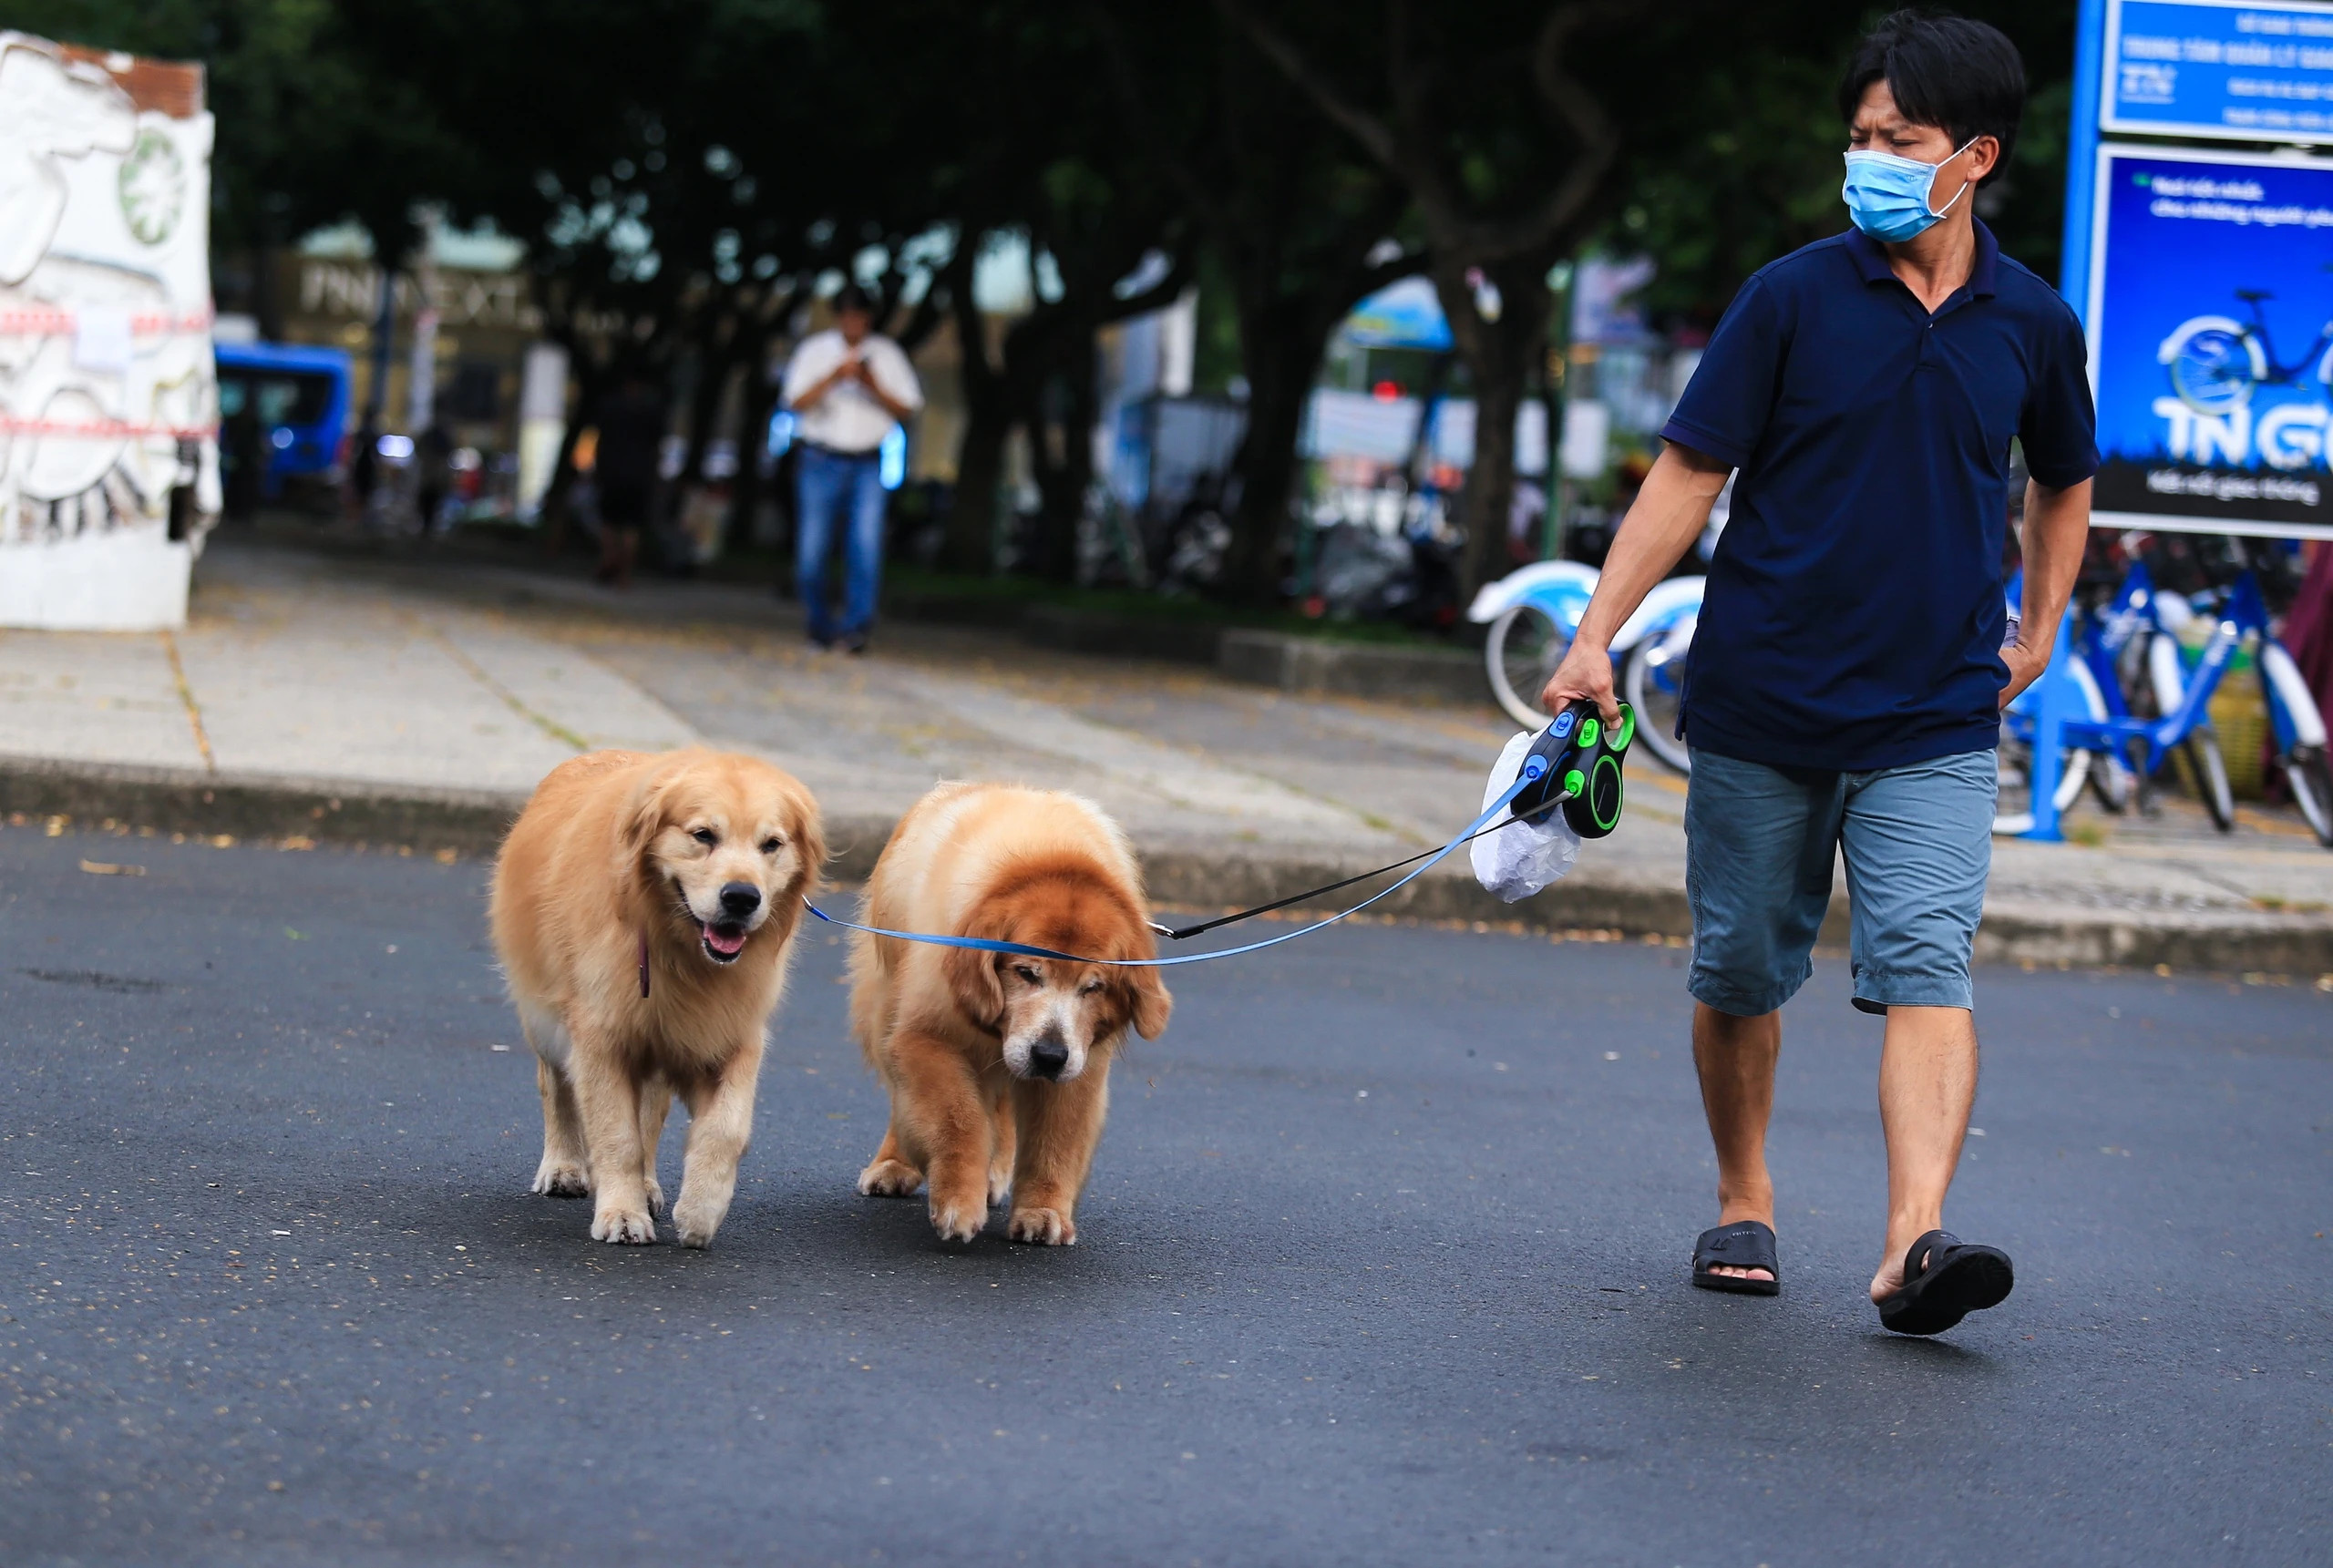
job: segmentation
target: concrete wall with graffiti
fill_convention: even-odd
[[[212,118],[201,107],[201,69],[63,47],[22,35],[0,31],[0,624],[107,630],[150,629],[183,623],[191,562],[221,507],[207,225]]]

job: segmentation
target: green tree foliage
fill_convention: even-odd
[[[1308,107],[1239,29],[1213,12],[1167,0],[1125,0],[1093,11],[1103,57],[1125,118],[1149,165],[1183,212],[1235,306],[1242,376],[1248,386],[1246,433],[1235,462],[1232,538],[1223,585],[1235,598],[1265,602],[1279,595],[1300,426],[1330,336],[1355,303],[1382,284],[1418,270],[1422,257],[1398,241],[1415,233],[1404,218],[1410,202],[1399,184],[1342,130]]]
[[[1637,178],[1670,171],[1680,123],[1696,124],[1711,98],[1737,91],[1741,58],[1784,30],[1773,7],[1657,4],[1652,0],[1496,0],[1458,8],[1391,0],[1368,14],[1298,0],[1215,0],[1222,12],[1326,121],[1341,129],[1405,195],[1425,242],[1425,259],[1475,397],[1475,444],[1465,499],[1468,538],[1461,586],[1466,592],[1509,569],[1507,524],[1514,487],[1516,413],[1543,358],[1550,300],[1544,280],[1553,263],[1576,251]]]
[[[230,250],[282,242],[317,227],[352,217],[363,222],[396,254],[410,241],[409,216],[416,201],[440,193],[460,164],[462,149],[445,132],[429,83],[379,69],[351,35],[346,9],[327,0],[18,0],[5,17],[10,26],[57,40],[203,64],[218,131],[213,159],[213,244]]]
[[[1846,226],[1839,194],[1845,132],[1835,104],[1836,87],[1857,36],[1886,9],[1829,0],[1807,0],[1767,15],[1751,36],[1733,41],[1729,60],[1700,79],[1700,91],[1669,98],[1666,120],[1631,147],[1622,184],[1626,196],[1597,240],[1606,249],[1650,254],[1660,269],[1643,297],[1657,317],[1712,324],[1743,279],[1765,262]],[[1981,197],[1979,209],[2009,254],[2054,281],[2061,245],[2074,0],[2032,0],[2017,5],[1973,1],[1957,9],[2002,28],[2024,54],[2031,97],[2009,169]]]
[[[1043,506],[1035,564],[1061,573],[1090,477],[1095,333],[1205,277],[1210,365],[1234,353],[1249,397],[1227,586],[1252,600],[1279,591],[1300,420],[1330,334],[1360,297],[1409,272],[1434,280],[1479,405],[1468,581],[1502,570],[1513,412],[1543,357],[1548,264],[1588,245],[1650,252],[1660,265],[1648,300],[1663,319],[1711,323],[1756,266],[1841,225],[1835,82],[1854,39],[1883,9],[1857,0],[1483,0],[1459,7],[1404,0],[1100,0],[1044,7],[1002,0],[19,0],[10,24],[56,37],[205,63],[220,129],[214,175],[221,249],[264,247],[346,217],[365,223],[392,265],[406,253],[420,202],[524,240],[541,304],[591,393],[623,361],[686,388],[695,463],[722,388],[744,369],[748,422],[766,416],[775,393],[759,369],[806,300],[843,274],[885,287],[899,335],[958,333],[969,415],[950,559],[975,570],[993,559],[1003,446],[1014,428],[1029,434]],[[2009,252],[2049,274],[2057,256],[2074,0],[1964,0],[2021,44],[2037,92],[2013,163],[1982,205]],[[999,333],[972,306],[975,257],[1006,241],[1033,259],[1034,308]]]

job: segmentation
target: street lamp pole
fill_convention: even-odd
[[[1545,499],[1541,549],[1542,559],[1555,559],[1562,557],[1566,524],[1565,490],[1560,455],[1567,394],[1567,382],[1571,327],[1571,289],[1575,270],[1572,261],[1563,261],[1551,267],[1546,280],[1556,299],[1549,313],[1542,370],[1542,395],[1545,410],[1544,473]]]

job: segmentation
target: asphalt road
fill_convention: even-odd
[[[851,1183],[879,1133],[883,1105],[844,1036],[838,947],[808,947],[770,1058],[737,1204],[710,1253],[592,1245],[585,1205],[527,1197],[540,1130],[530,1071],[484,948],[481,866],[0,831],[0,1017],[8,1090],[0,1133],[0,1561],[15,1563],[2323,1563],[2332,1551],[2333,998],[2297,985],[1989,970],[1980,979],[1987,1073],[1952,1224],[2016,1256],[2019,1293],[1939,1343],[1886,1337],[1865,1301],[1884,1193],[1872,1091],[1877,1024],[1849,1009],[1835,959],[1792,1009],[1775,1143],[1785,1289],[1777,1300],[1716,1296],[1687,1287],[1686,1252],[1711,1214],[1676,951],[1382,927],[1338,931],[1237,964],[1177,971],[1175,1027],[1125,1061],[1075,1250],[935,1244],[920,1204],[859,1199]]]

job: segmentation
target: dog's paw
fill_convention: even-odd
[[[617,1245],[652,1245],[656,1239],[653,1219],[645,1210],[603,1209],[595,1214],[591,1232],[591,1239]]]
[[[1076,1227],[1068,1214],[1052,1208],[1032,1207],[1015,1210],[1009,1219],[1007,1234],[1011,1241],[1047,1245],[1074,1245],[1076,1239]]]
[[[936,1234],[944,1241],[970,1243],[980,1235],[986,1224],[987,1211],[984,1203],[944,1204],[935,1201],[930,1209],[930,1216]]]
[[[922,1173],[914,1167],[893,1159],[879,1159],[864,1168],[858,1179],[858,1189],[862,1195],[905,1198],[912,1195],[922,1184]]]
[[[540,1165],[530,1189],[535,1194],[564,1199],[581,1198],[590,1195],[591,1188],[588,1174],[581,1165],[546,1161]]]
[[[725,1216],[727,1204],[692,1199],[684,1185],[681,1200],[673,1212],[672,1218],[679,1244],[684,1247],[701,1249],[709,1245]]]
[[[992,1207],[1002,1206],[1012,1193],[1012,1168],[1008,1165],[992,1167],[989,1174],[987,1190],[989,1204]]]
[[[643,1184],[648,1210],[653,1218],[669,1218],[670,1213],[661,1184],[652,1178]]]

